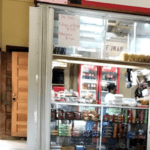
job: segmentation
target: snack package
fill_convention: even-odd
[[[62,145],[61,150],[75,150],[75,147],[73,146],[63,146]]]
[[[141,110],[140,117],[140,123],[143,124],[144,120],[144,110]]]
[[[114,124],[114,129],[113,134],[113,138],[117,138],[117,131],[118,125],[116,124]]]
[[[127,123],[128,119],[128,112],[129,111],[125,110],[125,123]]]
[[[131,123],[132,121],[132,110],[128,110],[128,123]]]
[[[74,119],[79,120],[81,119],[81,113],[79,112],[74,112]]]
[[[51,119],[54,120],[56,119],[56,110],[55,109],[51,109]]]
[[[132,110],[132,123],[136,123],[136,110]]]
[[[64,111],[63,113],[63,110],[59,109],[56,111],[56,118],[61,120],[61,119],[65,118],[63,116]]]
[[[148,110],[145,110],[144,123],[145,124],[149,123],[148,122]]]
[[[75,118],[74,112],[66,112],[65,115],[65,119],[72,120]]]

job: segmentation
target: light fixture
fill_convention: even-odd
[[[52,65],[53,67],[51,68],[60,67],[67,67],[67,63],[55,61],[54,60]]]
[[[142,67],[135,66],[125,65],[121,64],[123,65],[119,64],[111,64],[105,63],[101,62],[103,63],[98,62],[100,63],[92,62],[92,60],[90,61],[83,61],[79,60],[82,58],[76,58],[76,60],[72,60],[62,59],[55,59],[55,61],[60,62],[70,63],[75,64],[79,64],[90,65],[103,66],[107,66],[121,68],[126,68],[137,69],[141,69]]]

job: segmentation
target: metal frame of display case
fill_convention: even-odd
[[[150,65],[145,63],[139,63],[118,61],[114,61],[98,59],[83,58],[57,55],[53,54],[53,35],[54,13],[54,9],[58,8],[62,10],[66,9],[72,11],[70,10],[77,11],[81,9],[75,8],[73,9],[68,7],[52,5],[39,4],[38,7],[30,7],[30,31],[29,54],[29,80],[28,103],[28,139],[27,137],[28,143],[28,149],[33,150],[50,150],[50,132],[51,102],[51,98],[52,76],[52,61],[54,60],[71,63],[83,64],[92,63],[95,65],[113,65],[118,67],[141,68],[141,67],[150,68]],[[147,140],[149,140],[150,136],[150,116],[149,114],[148,125],[148,136]],[[89,106],[89,104],[78,104],[75,103],[71,105],[82,106]],[[146,20],[146,17],[136,17],[137,20]],[[111,107],[113,106],[92,105],[95,107]],[[90,10],[89,13],[93,14],[98,11]],[[104,13],[108,16],[110,13],[106,12],[102,12],[101,17]],[[150,149],[150,143],[147,142],[147,149]],[[116,14],[120,19],[120,14],[114,13],[110,14]],[[88,9],[83,9],[82,12],[88,11]],[[132,108],[130,107],[119,107],[122,108]],[[123,19],[124,14],[121,14]],[[65,103],[58,103],[63,104],[68,105]],[[117,105],[112,107],[118,107]],[[141,109],[139,108],[133,108],[136,109]]]

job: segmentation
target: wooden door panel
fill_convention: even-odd
[[[21,102],[23,103],[18,103],[18,110],[27,110],[27,102],[25,103]]]
[[[18,60],[18,64],[21,65],[28,65],[28,60],[27,56],[23,56],[25,57],[19,57]]]
[[[24,121],[22,122],[27,121],[27,115],[25,114],[18,114],[17,117],[17,121]]]
[[[18,92],[18,100],[22,102],[27,102],[28,92]]]
[[[26,70],[22,70],[18,69],[18,77],[28,77],[28,71]]]
[[[27,132],[27,126],[25,125],[18,125],[18,132],[23,132],[21,131],[26,132]]]
[[[28,53],[24,52],[13,52],[12,55],[12,129],[11,134],[12,136],[25,137],[27,136],[27,112],[28,86]]]
[[[22,80],[18,80],[18,86],[19,90],[20,88],[25,90],[25,92],[28,88],[28,81]]]

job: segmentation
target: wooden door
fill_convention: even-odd
[[[28,94],[28,53],[26,52],[13,52],[12,55],[12,112],[11,131],[11,135],[13,136],[22,137],[26,137],[27,135],[27,112]]]

